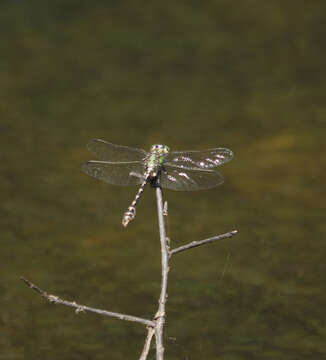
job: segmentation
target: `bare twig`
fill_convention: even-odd
[[[123,320],[140,323],[147,326],[155,327],[156,323],[150,320],[125,314],[118,313],[90,307],[83,305],[78,304],[74,302],[67,301],[56,296],[47,293],[32,283],[28,280],[21,277],[21,280],[25,282],[30,288],[37,292],[43,297],[51,303],[63,305],[70,307],[75,308],[76,313],[85,312],[91,312],[106,316],[117,318]]]
[[[167,297],[167,284],[169,267],[168,263],[169,259],[169,250],[167,244],[165,225],[164,221],[163,208],[162,191],[160,187],[156,187],[157,210],[158,214],[159,230],[160,235],[161,251],[162,276],[161,283],[161,293],[160,293],[158,310],[155,316],[156,324],[155,332],[156,342],[156,360],[163,360],[164,354],[163,335],[163,331],[165,320],[165,308]]]
[[[166,315],[167,287],[169,267],[169,261],[172,256],[180,252],[185,251],[212,242],[232,237],[239,232],[236,230],[206,239],[198,241],[193,241],[185,245],[170,250],[169,245],[169,240],[166,235],[165,221],[163,217],[167,217],[167,202],[163,208],[162,189],[158,185],[156,188],[156,194],[158,218],[161,249],[161,272],[162,276],[161,281],[161,290],[159,300],[158,309],[153,320],[146,319],[125,314],[118,313],[90,307],[65,300],[53,295],[47,293],[32,283],[28,279],[20,278],[29,287],[35,291],[52,304],[59,304],[74,308],[76,313],[83,312],[91,312],[128,321],[140,323],[147,326],[147,334],[142,352],[140,356],[139,360],[146,360],[148,356],[152,339],[155,334],[156,346],[156,360],[164,360],[164,354],[163,333]]]
[[[150,346],[152,338],[155,332],[155,328],[153,327],[148,327],[147,338],[146,336],[145,342],[142,353],[139,359],[140,360],[146,360],[150,349]]]
[[[238,233],[237,229],[233,231],[220,235],[216,236],[206,239],[198,241],[193,241],[187,244],[176,248],[171,250],[169,253],[170,257],[175,254],[183,251],[188,250],[192,248],[200,246],[208,243],[220,240],[227,238],[233,237],[234,235]]]

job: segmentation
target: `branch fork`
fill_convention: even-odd
[[[137,317],[135,316],[108,311],[79,304],[74,301],[67,301],[55,295],[49,294],[28,280],[21,277],[21,279],[25,284],[52,304],[56,304],[63,305],[74,308],[76,314],[90,312],[96,313],[105,316],[113,317],[122,320],[139,323],[145,325],[147,329],[147,334],[141,355],[138,360],[146,360],[150,350],[152,340],[155,335],[156,349],[156,360],[164,360],[164,355],[163,334],[166,312],[168,274],[169,270],[169,261],[174,255],[184,251],[216,241],[232,237],[237,234],[237,230],[232,231],[213,237],[198,241],[194,241],[176,248],[170,250],[170,240],[166,235],[164,216],[167,216],[167,203],[166,201],[163,208],[162,191],[160,187],[155,187],[156,195],[158,216],[161,250],[161,263],[162,269],[161,286],[161,290],[158,303],[158,308],[153,320]]]

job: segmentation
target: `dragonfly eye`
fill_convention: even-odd
[[[157,144],[153,144],[155,145],[152,145],[151,150],[158,150],[160,147],[161,146]]]
[[[154,144],[153,146],[152,144],[151,150],[154,151],[158,151],[162,154],[163,152],[163,154],[167,154],[169,151],[169,147],[168,147],[165,145],[158,144]]]

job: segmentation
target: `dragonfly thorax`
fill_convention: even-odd
[[[165,157],[169,152],[169,147],[165,145],[157,144],[153,144],[155,145],[152,145],[151,149],[147,156],[146,161],[146,175],[152,177],[156,177],[158,174],[160,168],[163,163]]]

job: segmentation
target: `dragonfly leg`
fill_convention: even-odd
[[[162,170],[165,175],[167,172],[163,165],[158,171],[156,176],[152,177],[149,178],[149,180],[151,187],[161,187],[161,171],[162,173]]]
[[[150,178],[149,181],[149,182],[151,186],[152,187],[157,188],[155,187],[160,187],[160,185],[159,174],[158,176]]]
[[[152,176],[149,180],[151,187],[157,188],[155,187],[161,187],[161,175],[162,171],[165,175],[167,175],[167,171],[165,167],[164,168],[163,164],[159,170],[158,169],[157,176],[153,177]]]

